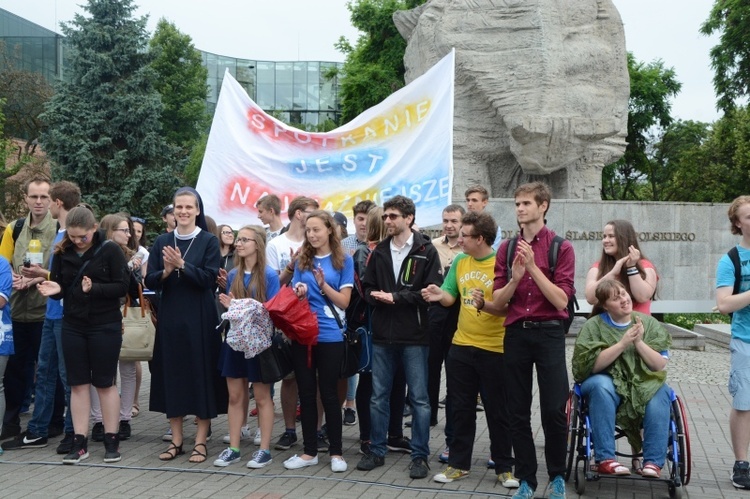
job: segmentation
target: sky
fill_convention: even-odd
[[[137,15],[149,15],[149,30],[153,31],[157,21],[164,16],[193,39],[196,48],[217,54],[250,59],[279,61],[304,60],[343,61],[343,56],[333,46],[342,34],[354,43],[358,35],[356,29],[351,26],[345,0],[213,0],[209,2],[196,0],[136,0]],[[673,67],[683,90],[673,101],[673,116],[680,119],[712,122],[720,116],[716,110],[709,56],[710,48],[718,43],[718,37],[705,37],[699,33],[700,26],[708,16],[713,2],[709,0],[613,0],[624,23],[627,50],[633,52],[637,60],[644,62],[663,60],[666,67]],[[0,7],[49,29],[59,32],[58,23],[72,20],[75,13],[86,14],[79,6],[86,0],[0,0]]]

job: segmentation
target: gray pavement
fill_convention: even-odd
[[[385,466],[369,472],[355,470],[359,457],[358,426],[344,427],[344,456],[350,466],[346,473],[331,473],[328,456],[321,456],[321,465],[289,472],[283,468],[282,461],[295,453],[301,453],[301,444],[288,451],[273,451],[274,463],[262,470],[248,470],[244,465],[256,448],[250,443],[242,443],[243,462],[224,468],[213,467],[212,463],[222,449],[221,437],[227,433],[226,416],[213,421],[214,438],[209,444],[209,460],[202,464],[189,464],[186,455],[167,463],[159,461],[157,457],[168,445],[160,440],[168,425],[162,414],[147,411],[149,379],[147,366],[144,362],[144,380],[141,393],[142,411],[132,422],[134,436],[121,444],[122,461],[113,466],[103,464],[103,444],[92,443],[89,447],[91,457],[77,466],[64,466],[55,451],[59,438],[52,439],[47,448],[5,452],[0,458],[0,497],[18,498],[177,497],[284,498],[322,498],[367,499],[398,497],[423,498],[510,497],[513,493],[496,482],[494,472],[484,467],[490,450],[484,414],[477,412],[477,431],[471,475],[453,484],[439,484],[430,480],[410,480],[408,474],[409,456],[389,452]],[[683,490],[683,498],[733,498],[750,497],[750,492],[734,490],[729,479],[733,461],[728,426],[730,399],[726,389],[729,354],[725,348],[709,345],[704,352],[673,350],[669,370],[669,382],[681,396],[687,406],[693,462],[691,483]],[[666,483],[639,478],[628,480],[605,480],[587,483],[585,498],[669,498]],[[436,460],[444,445],[443,431],[444,413],[441,409],[439,423],[431,432],[431,473],[437,473],[444,467]],[[546,487],[543,451],[543,437],[537,411],[533,411],[533,427],[540,464],[538,498]],[[191,446],[195,427],[190,419],[185,421],[185,450]],[[284,430],[277,389],[275,437]],[[568,485],[568,497],[578,497],[572,479]]]

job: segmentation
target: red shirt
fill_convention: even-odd
[[[505,321],[506,327],[516,322],[525,320],[534,321],[542,321],[562,319],[567,318],[567,310],[558,310],[548,301],[530,275],[526,272],[518,285],[509,304],[508,311]],[[533,249],[535,262],[547,278],[553,283],[564,291],[568,298],[575,294],[574,280],[575,268],[575,260],[574,251],[571,243],[565,239],[560,247],[554,277],[550,276],[548,251],[555,233],[544,226],[530,243]],[[506,257],[510,240],[504,240],[497,252],[495,265],[494,290],[502,289],[508,282],[507,262]]]

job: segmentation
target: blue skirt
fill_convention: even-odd
[[[219,369],[222,377],[239,378],[247,378],[249,382],[261,382],[259,363],[256,357],[249,359],[245,359],[244,353],[233,350],[226,342],[222,344],[219,361]]]

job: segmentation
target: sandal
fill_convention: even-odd
[[[661,468],[653,463],[648,463],[644,465],[641,475],[645,477],[650,478],[659,478],[661,473]]]
[[[197,443],[194,447],[188,462],[192,463],[197,464],[205,462],[207,459],[207,448],[206,444],[202,443]],[[198,450],[198,446],[202,446],[206,452],[205,453]]]
[[[622,465],[617,461],[613,459],[609,459],[601,462],[598,465],[598,473],[604,475],[619,475],[617,476],[629,475],[631,474],[630,470],[626,467]]]
[[[138,416],[140,411],[139,405],[134,403],[131,409],[131,418],[134,418]]]
[[[631,461],[632,471],[639,475],[642,475],[643,466],[642,461],[638,458],[633,458]]]
[[[159,455],[159,459],[163,461],[170,461],[174,459],[178,456],[185,454],[182,448],[182,444],[178,445],[171,443],[167,450]]]

